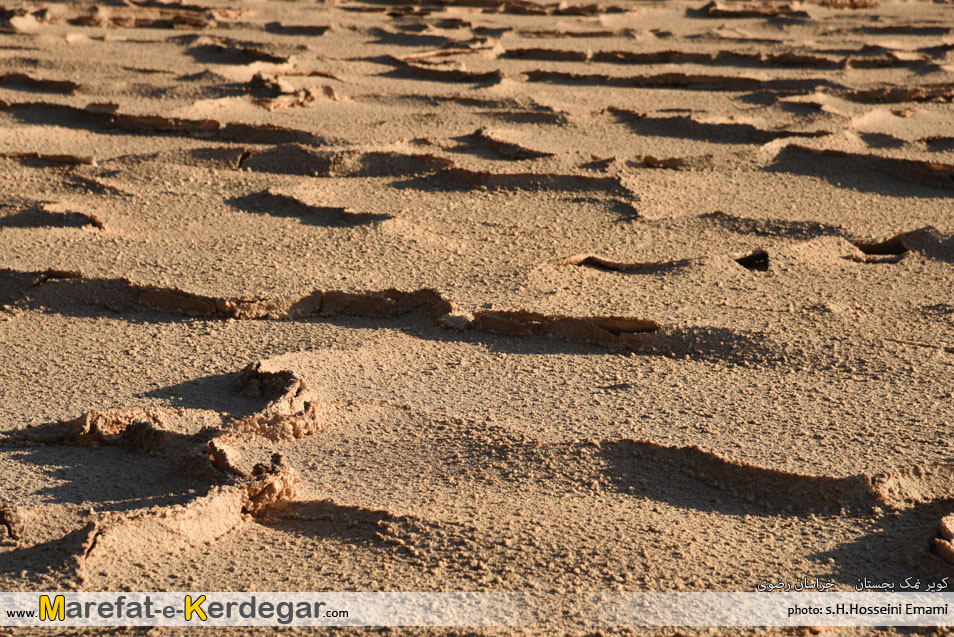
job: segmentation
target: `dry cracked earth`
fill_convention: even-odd
[[[776,3],[610,1],[550,4],[526,0],[349,0],[316,2],[118,0],[101,4],[13,1],[0,12],[0,590],[490,590],[567,594],[596,591],[753,591],[763,579],[820,577],[849,592],[860,578],[954,577],[954,254],[954,3],[868,0]],[[541,632],[587,631],[585,619],[559,609]]]

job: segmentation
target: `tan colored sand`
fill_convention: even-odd
[[[0,590],[249,590],[752,591],[764,579],[819,577],[852,591],[859,578],[933,578],[954,575],[954,295],[954,5],[945,2],[661,3],[402,2],[266,3],[55,4],[13,2],[0,17]],[[557,634],[582,628],[568,615],[534,631]]]

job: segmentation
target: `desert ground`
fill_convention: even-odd
[[[452,0],[14,2],[0,9],[0,590],[529,591],[559,595],[593,591],[755,591],[761,581],[819,577],[851,592],[859,579],[954,576],[954,380],[954,3],[841,0],[787,4],[612,0],[591,4],[506,0]],[[585,630],[566,614],[538,632]]]

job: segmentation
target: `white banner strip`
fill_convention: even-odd
[[[954,593],[605,593],[554,595],[522,593],[406,593],[184,592],[66,593],[44,592],[40,593],[0,593],[0,627],[23,626],[493,626],[526,627],[549,626],[596,628],[607,626],[954,626]]]

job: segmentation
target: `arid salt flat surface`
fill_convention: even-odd
[[[128,2],[7,3],[0,15],[0,590],[56,590],[753,591],[763,579],[821,577],[848,592],[860,578],[954,577],[954,476],[954,3],[855,0],[775,4],[624,1],[548,4],[528,0]],[[576,630],[573,618],[563,616],[544,632]]]

